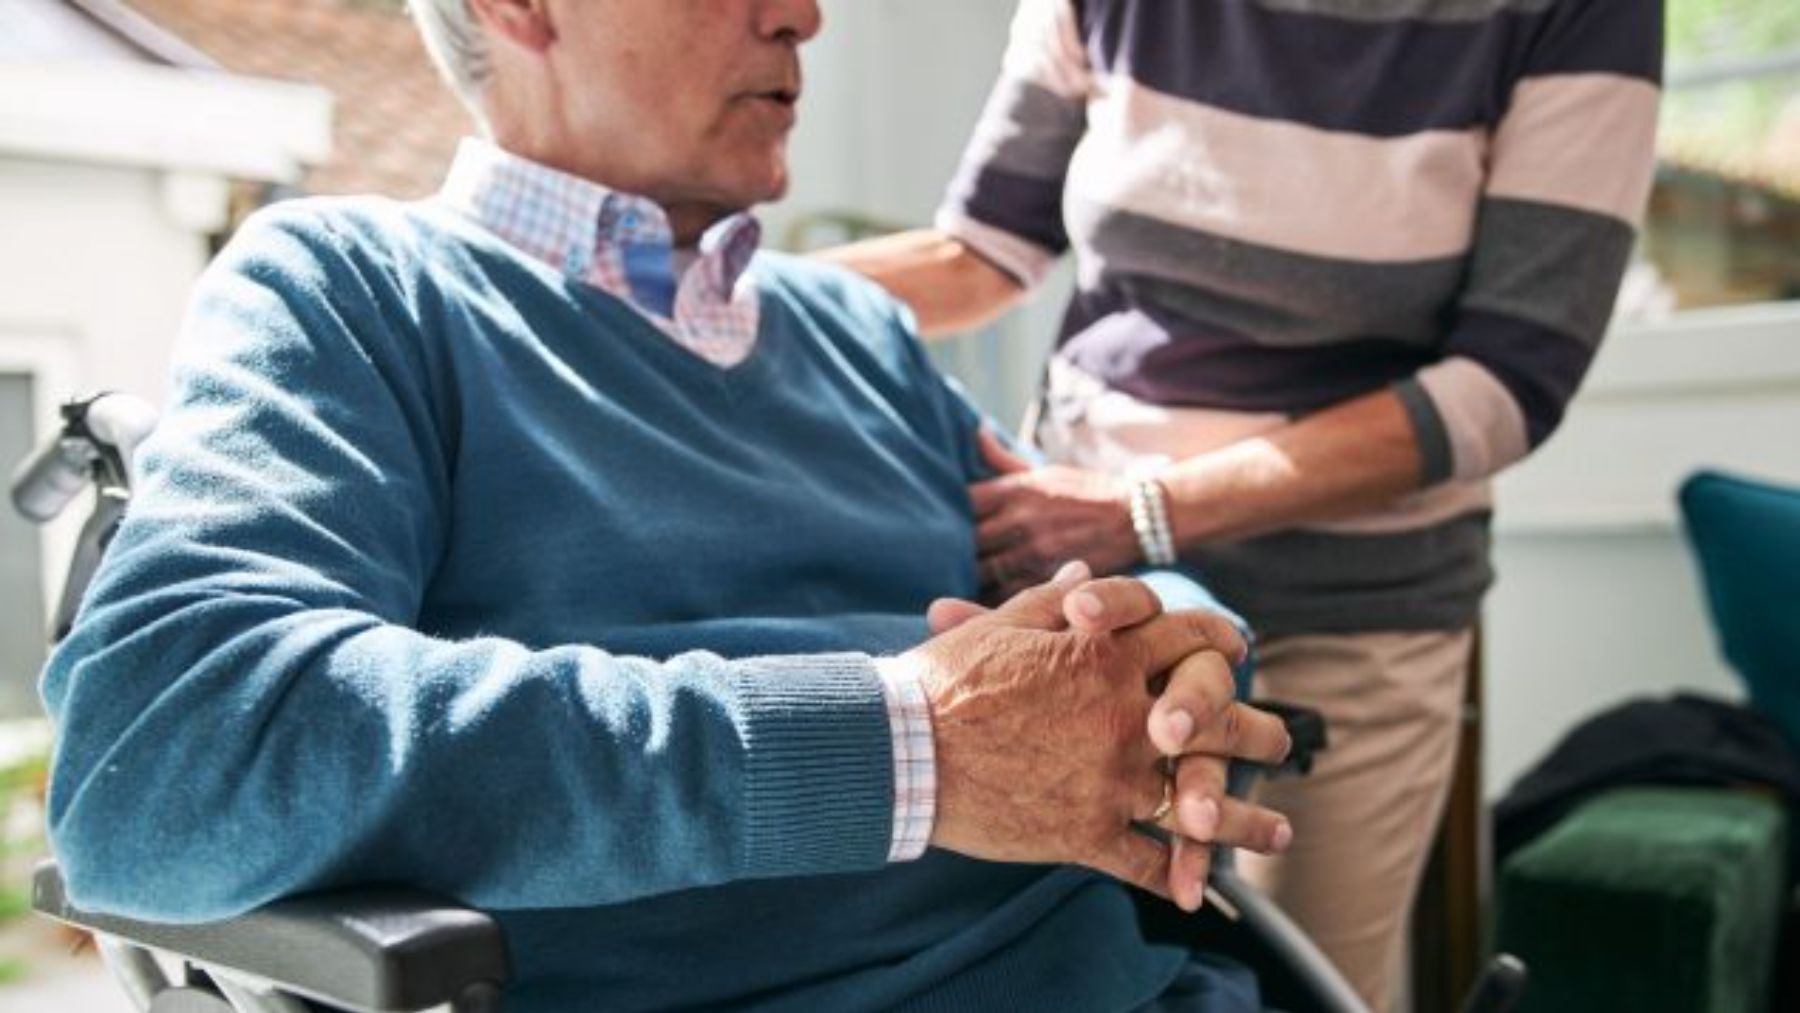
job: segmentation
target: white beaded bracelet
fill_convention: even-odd
[[[1134,481],[1130,489],[1130,509],[1132,524],[1145,560],[1152,566],[1167,566],[1173,564],[1177,557],[1168,516],[1166,492],[1159,481],[1153,478],[1142,478]]]

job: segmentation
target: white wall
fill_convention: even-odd
[[[794,218],[815,211],[851,211],[910,227],[928,224],[960,159],[963,147],[996,76],[1015,4],[1009,0],[824,0],[825,30],[805,51],[806,89],[792,146],[793,184],[789,197],[763,214],[771,239],[779,243]],[[1037,291],[1029,303],[983,334],[934,346],[939,363],[965,380],[976,400],[1007,425],[1016,424],[1036,383],[1043,352],[1056,329],[1070,284],[1066,270]]]
[[[63,348],[74,375],[65,382],[77,388],[114,387],[159,400],[166,383],[168,351],[191,285],[207,259],[207,237],[226,225],[229,179],[291,183],[330,153],[332,111],[329,93],[307,86],[141,63],[98,60],[0,60],[0,280],[0,340],[52,342]]]
[[[172,215],[165,196],[167,176],[160,171],[80,165],[14,158],[0,160],[0,279],[9,279],[0,293],[0,344],[10,336],[28,335],[63,344],[76,372],[74,382],[85,388],[117,388],[160,400],[165,388],[169,350],[193,279],[204,265],[208,254],[205,236]]]
[[[1611,336],[1561,432],[1538,454],[1499,483],[1496,562],[1500,580],[1485,610],[1487,641],[1487,791],[1495,798],[1564,732],[1589,714],[1629,698],[1688,688],[1737,698],[1742,692],[1716,650],[1694,566],[1677,525],[1675,491],[1683,477],[1700,467],[1735,470],[1800,486],[1800,303],[1688,314],[1664,324],[1627,328]]]
[[[996,76],[1013,5],[1005,0],[824,0],[825,30],[803,51],[806,75],[805,94],[791,148],[795,179],[788,199],[767,214],[772,223],[785,224],[793,213],[819,209],[851,209],[912,225],[927,223],[960,156],[962,145]]]

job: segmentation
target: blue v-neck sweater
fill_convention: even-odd
[[[497,913],[518,971],[510,1006],[518,1011],[668,1009],[1124,1010],[1152,998],[1178,973],[1186,955],[1142,942],[1123,889],[1081,870],[985,864],[934,851],[918,862],[886,866],[894,785],[888,727],[870,656],[919,642],[928,601],[976,588],[965,483],[976,473],[975,415],[932,371],[897,305],[866,283],[815,264],[765,254],[753,266],[765,299],[757,351],[724,370],[688,354],[619,302],[541,266],[437,205],[324,200],[287,205],[250,222],[203,280],[179,350],[174,404],[143,452],[141,487],[73,634],[51,658],[43,689],[60,734],[51,787],[51,832],[75,901],[94,910],[172,921],[225,917],[293,892],[373,881],[414,883]]]

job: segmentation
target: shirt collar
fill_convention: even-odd
[[[617,191],[603,185],[515,155],[486,140],[466,137],[460,144],[439,197],[525,253],[572,278],[609,289],[622,287],[635,291],[647,271],[664,274],[673,287],[683,283],[676,270],[671,227],[661,206],[646,198]],[[701,236],[692,266],[717,297],[728,300],[761,244],[761,227],[753,215],[743,211],[717,222]]]

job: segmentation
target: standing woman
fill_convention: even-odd
[[[1393,1005],[1406,917],[1453,768],[1457,720],[1481,598],[1489,583],[1490,475],[1528,454],[1556,428],[1602,337],[1650,185],[1661,62],[1661,0],[1023,0],[1001,75],[935,228],[858,244],[827,255],[874,277],[911,305],[928,334],[967,328],[1003,312],[1073,249],[1079,277],[1031,436],[1055,464],[1035,471],[991,448],[1002,477],[974,487],[983,575],[993,590],[1011,593],[1076,557],[1109,572],[1177,556],[1260,632],[1259,691],[1324,711],[1334,738],[1312,778],[1268,786],[1266,802],[1293,817],[1293,849],[1250,870],[1328,951],[1375,1009]]]

